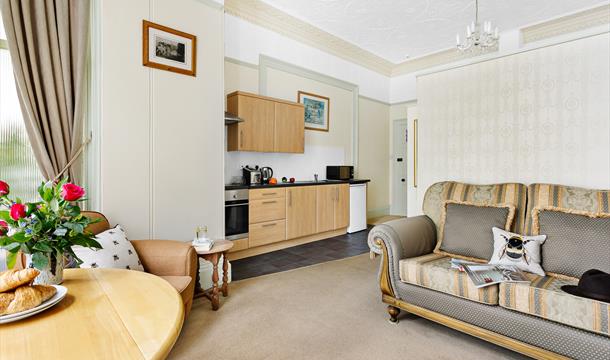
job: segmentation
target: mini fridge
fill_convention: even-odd
[[[366,192],[367,186],[366,182],[361,184],[350,184],[350,222],[346,232],[352,233],[364,230],[367,228],[366,203]]]

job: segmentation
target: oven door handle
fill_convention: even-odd
[[[244,203],[240,204],[235,204],[225,205],[225,207],[231,207],[244,206],[248,206],[248,203]]]

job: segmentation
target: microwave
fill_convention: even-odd
[[[326,166],[326,179],[331,180],[350,180],[354,178],[354,166]]]

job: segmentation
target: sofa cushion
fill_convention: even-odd
[[[96,235],[96,239],[102,247],[101,249],[92,249],[80,246],[73,246],[72,249],[77,257],[84,262],[79,266],[82,268],[114,268],[144,271],[144,269],[136,251],[133,246],[127,238],[125,232],[119,224],[114,227],[104,231]]]
[[[485,304],[494,305],[498,305],[498,284],[477,289],[469,278],[465,272],[461,272],[456,269],[451,268],[450,257],[439,254],[429,254],[427,255],[400,260],[399,265],[400,279],[404,282],[424,287],[449,294]]]
[[[532,279],[531,284],[523,283],[500,283],[499,303],[501,307],[532,315],[585,330],[609,336],[610,320],[610,304],[569,294],[561,290],[561,286],[578,284],[576,280],[563,279],[552,276],[543,277],[531,274],[526,275]]]
[[[511,205],[486,204],[486,205],[447,200],[444,205],[441,221],[441,229],[440,238],[434,251],[437,253],[478,262],[488,262],[492,256],[494,247],[492,228],[496,227],[509,230],[514,219],[515,207]]]
[[[528,193],[527,220],[523,234],[532,234],[533,209],[543,207],[553,206],[565,209],[589,212],[594,213],[610,214],[610,205],[609,200],[610,194],[610,190],[598,190],[575,187],[560,185],[535,183],[528,186]]]
[[[440,222],[443,202],[447,200],[465,201],[478,204],[510,204],[516,207],[515,219],[511,228],[509,231],[522,233],[525,216],[527,193],[527,186],[517,183],[508,183],[488,185],[478,185],[461,183],[450,181],[445,181],[431,185],[426,191],[423,201],[423,212],[434,221],[437,227],[437,231],[440,235]]]
[[[549,274],[579,278],[586,270],[595,269],[610,273],[610,214],[598,214],[574,210],[569,210],[553,207],[543,207],[533,209],[533,234],[543,233],[547,235],[547,240],[542,249],[542,265]]]
[[[494,238],[494,250],[493,255],[488,264],[507,265],[514,266],[521,270],[536,274],[540,276],[545,276],[544,270],[541,266],[541,247],[546,239],[546,235],[528,236],[524,236],[519,234],[508,232],[495,227],[492,230]]]

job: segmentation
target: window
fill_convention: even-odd
[[[37,199],[37,188],[43,180],[33,153],[26,131],[17,94],[5,33],[1,16],[0,19],[0,179],[10,184],[12,198],[18,197],[26,201],[33,201]]]

